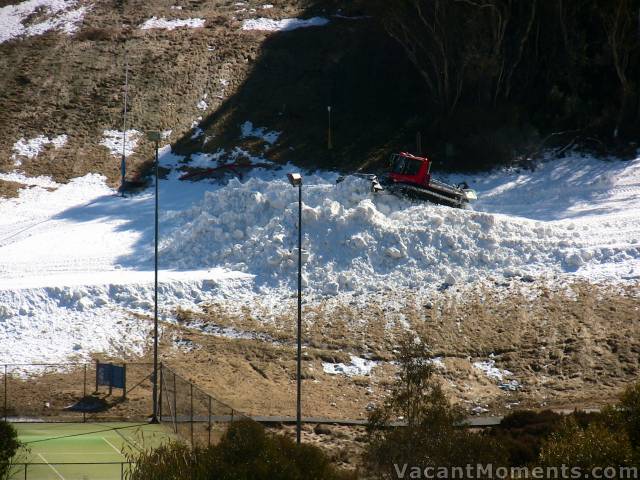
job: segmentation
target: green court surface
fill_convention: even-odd
[[[39,423],[14,424],[18,432],[20,440],[28,447],[19,453],[14,460],[16,464],[27,463],[26,467],[22,465],[15,465],[11,479],[44,480],[111,480],[124,478],[130,466],[127,462],[134,461],[138,452],[156,447],[174,438],[164,426],[136,423],[47,424]]]

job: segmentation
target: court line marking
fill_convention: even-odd
[[[115,447],[111,442],[104,437],[99,437],[101,438],[110,446],[120,455],[122,455],[122,452]]]
[[[58,470],[46,460],[46,458],[40,453],[38,453],[38,456],[55,472],[61,480],[66,480],[64,476],[62,476]]]

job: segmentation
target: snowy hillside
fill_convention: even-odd
[[[305,175],[303,220],[306,300],[311,303],[324,298],[365,300],[382,292],[421,291],[425,293],[477,283],[494,283],[506,278],[525,280],[579,277],[596,281],[637,282],[640,278],[640,157],[633,161],[601,161],[590,158],[573,158],[542,163],[535,171],[505,171],[465,178],[480,196],[471,211],[411,202],[388,195],[372,195],[365,180],[351,176],[336,184],[339,175],[328,171]],[[151,314],[153,302],[153,189],[129,198],[121,198],[96,175],[89,175],[60,186],[46,179],[19,179],[33,187],[22,190],[19,198],[1,201],[0,215],[0,362],[57,361],[98,351],[142,350],[149,326],[131,318],[130,311]],[[255,169],[241,180],[231,179],[226,184],[179,181],[176,169],[160,185],[161,226],[160,295],[163,317],[168,319],[177,305],[192,308],[211,301],[234,306],[261,304],[276,310],[286,308],[295,285],[297,193],[286,181],[286,169]],[[164,148],[161,163],[174,168],[182,159]]]

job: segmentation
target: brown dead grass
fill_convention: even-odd
[[[556,292],[542,286],[537,297],[530,298],[514,291],[509,293],[480,291],[460,299],[446,295],[429,298],[411,297],[395,311],[371,304],[369,308],[341,307],[333,310],[318,305],[305,311],[305,322],[303,360],[303,415],[336,418],[366,418],[368,405],[382,403],[395,377],[396,367],[390,362],[399,339],[409,330],[420,334],[435,356],[442,356],[445,368],[436,370],[451,400],[471,410],[475,407],[487,408],[490,414],[499,414],[515,408],[553,408],[596,407],[611,403],[626,385],[637,380],[640,355],[639,287],[613,288],[580,283]],[[180,312],[177,323],[167,323],[161,345],[161,359],[213,396],[239,410],[250,414],[294,416],[295,412],[295,334],[293,316],[285,316],[265,323],[247,312],[231,315],[212,304],[203,312]],[[384,360],[368,377],[351,377],[323,373],[322,362],[348,362],[350,354],[365,355]],[[474,361],[487,360],[492,353],[498,368],[510,370],[521,385],[517,391],[503,391],[495,379],[488,378],[472,365]],[[211,335],[190,326],[194,322],[228,326],[265,335],[260,340],[232,339]],[[125,417],[134,415],[142,404],[131,401],[119,405],[114,411]],[[149,394],[147,382],[132,398],[148,401]],[[54,398],[57,390],[53,387],[46,390],[49,398]],[[150,361],[149,356],[128,360]],[[149,318],[138,317],[140,321],[149,322]],[[52,384],[61,384],[56,376]],[[377,304],[384,305],[384,297]]]
[[[24,187],[24,185],[17,182],[8,181],[0,180],[0,198],[10,198],[17,197],[20,189]]]
[[[387,361],[393,359],[396,346],[408,328],[426,341],[434,355],[442,357],[446,368],[438,372],[453,400],[471,409],[479,406],[498,414],[512,408],[596,406],[610,402],[626,384],[637,379],[640,354],[640,326],[637,322],[640,306],[637,288],[619,289],[579,283],[570,288],[554,291],[542,286],[536,298],[530,298],[514,289],[508,293],[480,291],[459,299],[445,294],[432,298],[409,297],[396,311],[385,306],[384,297],[366,307],[319,305],[305,309],[305,371],[310,380],[305,385],[309,414],[360,418],[366,415],[366,404],[383,399],[386,387],[393,379],[395,369],[388,362],[375,369],[371,377],[357,378],[335,377],[322,373],[322,361],[348,361],[350,353]],[[216,365],[215,372],[208,370],[194,379],[212,386],[231,403],[250,412],[292,413],[295,323],[293,316],[281,316],[264,323],[248,313],[229,314],[214,304],[200,313],[191,313],[191,320],[265,334],[283,344],[276,346],[268,342],[211,338],[193,330],[184,334],[200,348],[188,354],[177,353],[174,359],[188,366],[190,361]],[[487,360],[492,355],[497,367],[511,371],[521,385],[517,391],[503,391],[496,380],[488,378],[473,366],[473,362]]]

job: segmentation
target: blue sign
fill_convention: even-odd
[[[98,363],[96,372],[97,380],[97,385],[101,385],[125,389],[126,378],[125,367],[109,364]]]

